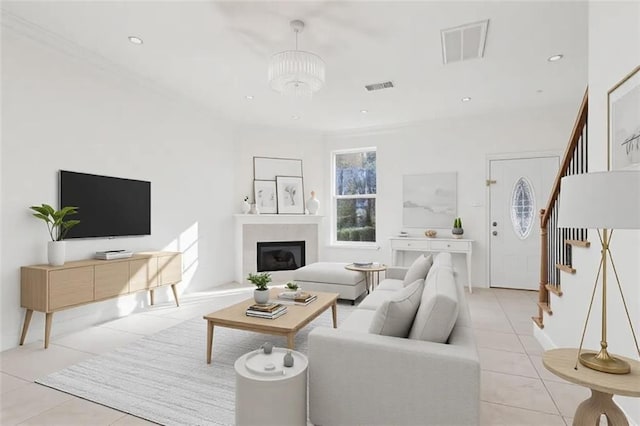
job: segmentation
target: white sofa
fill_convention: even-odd
[[[398,296],[404,289],[401,270],[392,269],[377,289],[364,299],[358,307],[337,329],[318,327],[309,334],[309,414],[312,424],[320,425],[470,425],[479,423],[480,385],[480,365],[464,291],[461,285],[455,281],[449,253],[441,253],[436,257],[427,277],[419,302],[425,309],[436,300],[445,300],[444,304],[436,301],[436,307],[427,316],[419,309],[411,326],[411,335],[423,326],[437,324],[437,306],[443,306],[457,298],[457,312],[450,314],[452,331],[439,343],[404,337],[394,337],[368,332],[376,320],[376,312],[386,301]],[[434,295],[446,291],[450,293],[436,299]]]

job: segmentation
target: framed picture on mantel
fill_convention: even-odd
[[[303,185],[303,181],[302,177],[286,176],[276,176],[277,204],[277,209],[279,214],[304,214]]]
[[[255,202],[261,214],[275,214],[279,211],[277,209],[276,186],[276,182],[272,181],[254,180],[254,196]]]

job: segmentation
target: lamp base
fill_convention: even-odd
[[[579,360],[582,365],[588,368],[605,373],[618,374],[626,374],[630,373],[630,365],[625,361],[609,355],[604,347],[599,353],[591,352],[582,352],[579,357]]]

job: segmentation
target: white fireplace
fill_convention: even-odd
[[[315,215],[272,215],[262,214],[258,215],[242,214],[234,214],[236,246],[235,281],[241,283],[247,283],[246,278],[250,271],[254,273],[258,271],[258,242],[295,242],[304,241],[306,264],[317,262],[319,257],[319,235],[323,217]],[[274,283],[282,283],[292,279],[293,271],[289,270],[271,272]]]

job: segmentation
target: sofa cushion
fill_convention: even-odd
[[[369,329],[369,333],[398,337],[407,337],[411,328],[417,310],[419,305],[424,286],[424,279],[420,279],[401,290],[393,293],[391,297],[385,301],[377,308]]]
[[[382,290],[376,289],[362,300],[362,301],[358,306],[358,310],[371,310],[375,311],[385,302],[395,297],[399,293],[396,291]],[[401,286],[401,290],[405,289]]]
[[[434,342],[439,343],[446,343],[457,319],[459,309],[456,285],[452,270],[446,267],[437,267],[430,275],[425,285],[418,309],[408,338]]]
[[[297,281],[321,282],[348,285],[355,285],[364,280],[364,275],[362,272],[346,270],[345,267],[349,263],[325,262],[317,262],[302,267],[294,271],[293,275],[293,279]]]
[[[339,327],[340,330],[355,331],[359,332],[368,333],[370,325],[372,321],[375,314],[375,310],[359,309],[355,309],[349,316],[342,321]]]
[[[405,287],[411,284],[420,279],[425,280],[431,266],[433,262],[431,255],[421,255],[412,263],[407,272],[404,278],[403,283]]]
[[[385,278],[378,286],[377,285],[375,290],[395,291],[400,290],[404,288],[404,284],[403,280],[397,279]]]

